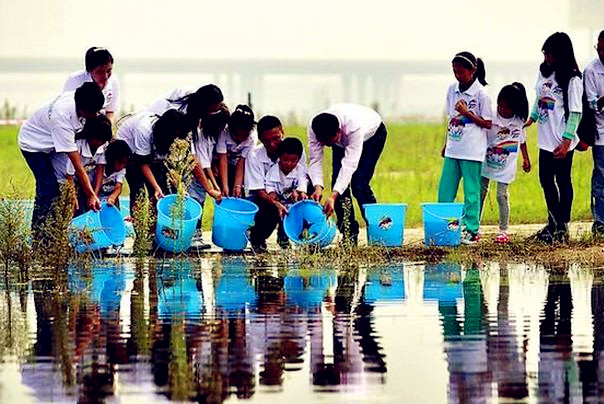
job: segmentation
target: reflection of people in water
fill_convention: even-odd
[[[466,271],[463,283],[464,315],[461,321],[458,315],[455,294],[440,294],[438,305],[442,318],[445,343],[445,352],[447,357],[449,374],[449,402],[471,402],[479,398],[490,396],[490,386],[491,376],[487,364],[486,308],[480,279],[478,265],[474,266]],[[454,274],[462,271],[458,264],[447,263],[436,265],[436,269],[427,265],[426,270],[442,272],[443,288],[452,279]]]
[[[572,354],[571,316],[573,307],[571,289],[567,273],[567,268],[555,268],[550,269],[547,296],[540,328],[539,381],[539,400],[543,402],[569,402],[574,389],[578,387],[578,370]]]
[[[591,290],[591,312],[593,320],[593,355],[580,362],[580,378],[582,382],[583,398],[583,402],[600,402],[604,394],[604,277],[599,277],[594,280]]]
[[[526,356],[523,348],[518,346],[516,337],[522,330],[515,327],[514,322],[510,320],[509,309],[509,282],[507,265],[502,263],[499,271],[500,277],[497,310],[496,332],[488,332],[488,363],[493,375],[493,379],[497,384],[497,390],[500,398],[515,399],[525,399],[528,395],[527,375],[526,366]]]

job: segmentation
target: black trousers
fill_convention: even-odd
[[[555,159],[552,153],[544,150],[540,150],[539,155],[539,177],[541,186],[543,190],[548,212],[548,226],[551,231],[562,230],[566,230],[566,224],[570,222],[573,197],[573,189],[571,177],[571,170],[574,151],[569,151],[563,159]]]

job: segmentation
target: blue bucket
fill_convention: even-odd
[[[255,216],[258,211],[258,207],[254,203],[244,199],[236,198],[223,198],[221,202],[214,205],[214,213],[212,229],[212,242],[216,245],[226,250],[235,251],[241,251],[245,249],[248,241],[247,231],[253,224]]]
[[[405,216],[407,205],[402,203],[396,204],[375,203],[373,204],[364,204],[363,206],[367,223],[367,237],[368,245],[376,245],[388,247],[399,247],[403,245],[404,237],[404,232]]]
[[[92,251],[113,246],[118,246],[124,244],[125,234],[125,225],[118,209],[103,203],[100,211],[91,210],[74,218],[70,224],[70,240],[75,249],[78,253],[82,253],[86,251]]]
[[[461,220],[463,216],[463,203],[422,203],[424,230],[425,237],[424,241],[427,246],[459,246],[461,239]]]
[[[173,217],[173,209],[178,197],[175,193],[160,199],[157,203],[156,243],[161,248],[167,251],[177,253],[186,251],[190,247],[192,239],[202,212],[202,208],[200,204],[191,197],[186,197],[184,204],[184,216],[180,218]]]
[[[323,208],[317,202],[309,200],[302,200],[292,205],[288,208],[288,212],[283,221],[284,232],[295,245],[306,245],[324,247],[330,244],[336,236],[336,228],[335,223],[327,218],[323,212]]]

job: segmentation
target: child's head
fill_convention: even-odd
[[[321,144],[329,146],[336,144],[340,137],[340,124],[338,119],[335,115],[328,113],[321,113],[314,117],[311,123],[311,127],[317,139]]]
[[[100,47],[92,47],[86,52],[85,59],[85,63],[86,71],[90,73],[94,82],[98,84],[102,90],[111,76],[114,60],[111,54],[107,49]]]
[[[224,100],[223,94],[219,87],[213,84],[209,84],[199,88],[198,90],[191,94],[187,95],[175,101],[186,106],[186,111],[187,115],[197,120],[202,119],[209,114],[218,110],[220,105]]]
[[[232,138],[236,143],[240,143],[247,139],[256,124],[254,120],[254,115],[252,109],[246,105],[238,105],[230,116],[228,123],[229,131]]]
[[[604,63],[604,30],[602,31],[601,31],[598,37],[598,41],[596,46],[595,48],[598,54],[598,56],[601,62]]]
[[[98,85],[92,82],[85,82],[78,88],[76,90],[74,95],[76,108],[78,115],[86,118],[90,118],[96,116],[103,106],[105,100],[102,92]]]
[[[278,145],[279,167],[283,173],[288,174],[296,167],[302,155],[303,149],[302,143],[298,138],[286,138]]]
[[[214,111],[209,113],[202,118],[201,123],[204,135],[211,137],[216,140],[221,132],[224,130],[228,122],[230,114],[228,107],[223,103],[219,103],[217,109]]]
[[[563,32],[556,32],[547,38],[542,47],[542,51],[544,56],[543,69],[555,72],[570,72],[579,69],[575,57],[572,42],[569,36]]]
[[[525,88],[520,82],[515,82],[511,84],[504,86],[499,93],[497,100],[497,108],[499,115],[505,118],[510,118],[515,116],[525,120],[528,118],[529,106]]]
[[[106,149],[105,154],[106,161],[107,167],[109,167],[111,172],[116,172],[121,170],[125,168],[128,162],[132,155],[132,152],[128,145],[124,140],[117,139],[110,142]]]
[[[153,144],[157,152],[163,155],[168,153],[170,147],[175,139],[179,138],[184,139],[189,132],[188,127],[188,123],[184,114],[174,109],[169,109],[153,124]]]
[[[76,134],[75,139],[85,139],[89,145],[91,150],[95,151],[104,144],[110,141],[112,137],[112,125],[110,120],[106,116],[101,114],[87,119],[82,130]]]
[[[284,133],[281,121],[277,117],[270,115],[266,115],[259,120],[257,126],[258,138],[264,146],[269,156],[276,156],[279,146],[282,141]]]
[[[476,58],[472,53],[464,51],[456,54],[452,61],[452,66],[455,77],[458,82],[463,85],[469,85],[475,78],[483,85],[487,85],[486,78],[486,72],[484,63],[480,58]]]

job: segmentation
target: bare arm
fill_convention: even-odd
[[[455,109],[461,114],[468,118],[474,123],[478,126],[483,128],[490,129],[492,126],[492,120],[486,120],[476,114],[469,109],[467,104],[464,100],[460,100],[455,104]]]
[[[104,176],[105,169],[105,165],[104,164],[100,164],[96,166],[95,171],[95,183],[93,184],[93,188],[96,195],[100,195],[99,194],[102,184]]]
[[[233,196],[237,197],[241,197],[242,193],[242,187],[244,178],[245,162],[245,158],[241,157],[237,162],[235,173]]]
[[[147,180],[154,190],[154,195],[156,199],[160,199],[164,196],[163,192],[161,188],[157,182],[149,164],[142,164],[141,166],[141,170],[146,180]]]
[[[93,189],[90,182],[87,174],[81,161],[80,155],[78,151],[71,151],[73,152],[68,152],[68,156],[72,163],[74,167],[76,175],[88,200],[88,207],[89,207],[95,210],[99,210],[101,205],[100,201]]]
[[[220,181],[222,185],[221,189],[224,196],[229,196],[230,192],[228,185],[228,161],[226,153],[218,153],[218,164]]]
[[[107,200],[107,203],[112,206],[115,205],[118,199],[121,194],[122,188],[122,183],[117,183],[114,190],[110,195]]]

